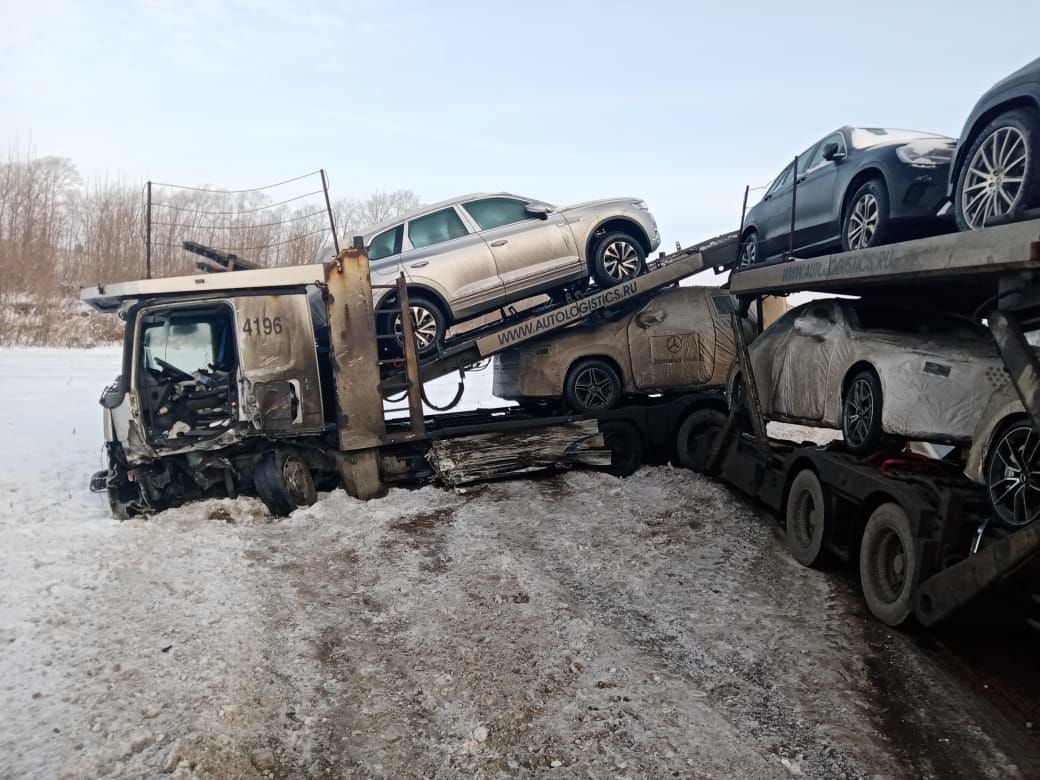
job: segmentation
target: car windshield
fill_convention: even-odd
[[[908,130],[873,128],[853,128],[849,134],[852,146],[858,149],[865,149],[880,145],[894,143],[906,143],[917,139],[928,138],[941,139],[945,137],[937,134]]]
[[[879,331],[930,337],[938,337],[945,336],[978,340],[989,340],[989,333],[985,328],[967,319],[952,315],[909,308],[863,305],[850,306],[857,329],[863,331]]]

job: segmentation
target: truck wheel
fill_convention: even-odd
[[[275,450],[264,455],[257,464],[254,470],[253,478],[257,493],[273,516],[286,516],[299,507],[313,504],[316,500],[316,489],[309,467],[297,454],[280,450]]]
[[[643,464],[645,457],[645,450],[641,434],[632,424],[622,421],[605,421],[600,426],[606,447],[611,450],[611,465],[602,469],[608,473],[621,477],[626,477],[632,474]]]
[[[602,287],[610,287],[638,276],[645,271],[645,254],[638,240],[623,232],[611,232],[598,241],[593,252],[591,268],[593,278]]]
[[[823,544],[828,532],[829,513],[830,509],[824,489],[817,476],[811,469],[805,468],[796,475],[789,489],[785,515],[787,548],[796,561],[806,567],[818,567],[826,557]]]
[[[887,625],[895,627],[905,622],[912,612],[911,592],[916,578],[917,559],[915,542],[909,521],[903,509],[897,503],[889,502],[881,505],[872,513],[866,524],[860,547],[860,578],[865,601],[872,614]]]
[[[710,450],[716,436],[726,423],[727,419],[726,414],[711,408],[697,410],[688,415],[679,428],[676,441],[676,455],[679,462],[683,467],[701,474],[708,474],[707,463]]]
[[[871,369],[863,369],[855,374],[848,383],[843,399],[841,424],[846,447],[850,453],[859,456],[864,455],[876,449],[881,444],[882,434],[882,393],[880,381],[876,373]]]

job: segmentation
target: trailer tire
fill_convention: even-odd
[[[676,456],[682,466],[697,473],[714,476],[708,472],[707,463],[712,443],[720,430],[725,426],[727,419],[726,415],[717,409],[706,408],[697,410],[688,415],[680,426],[676,438]]]
[[[275,450],[265,454],[256,465],[253,475],[253,481],[259,496],[273,516],[287,516],[298,507],[314,504],[317,498],[315,485],[309,468],[302,458],[294,453],[283,450]]]
[[[872,614],[887,625],[897,627],[908,619],[912,611],[912,591],[916,580],[917,560],[915,539],[905,511],[895,502],[886,502],[877,507],[870,516],[866,524],[860,546],[860,579],[865,601]]]
[[[607,234],[597,242],[593,251],[591,266],[592,276],[598,285],[605,288],[619,284],[641,275],[646,270],[645,253],[639,240],[625,232],[616,231]]]
[[[789,488],[785,514],[787,548],[795,560],[806,567],[819,567],[826,558],[824,543],[829,532],[830,508],[825,490],[816,473],[806,467],[795,476]]]
[[[841,418],[842,431],[847,450],[853,455],[862,456],[878,448],[881,444],[883,435],[882,424],[883,399],[880,380],[873,369],[865,368],[853,375],[847,384],[842,397]]]
[[[645,449],[642,436],[637,428],[630,423],[619,420],[601,422],[600,429],[604,439],[604,444],[611,452],[611,465],[602,469],[615,476],[626,477],[634,473],[643,463],[645,459]]]

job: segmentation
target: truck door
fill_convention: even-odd
[[[292,435],[321,432],[325,424],[315,336],[308,298],[304,292],[235,297],[232,301],[235,311],[235,324],[240,367],[243,417],[252,421],[257,430],[268,435]]]
[[[708,302],[702,288],[672,288],[656,296],[631,318],[628,329],[633,384],[643,392],[662,391],[699,386],[708,382],[712,376],[715,341],[714,319],[706,308]]]

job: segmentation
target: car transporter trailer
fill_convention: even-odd
[[[649,260],[647,273],[609,288],[591,290],[518,313],[504,310],[502,320],[445,340],[432,355],[420,359],[410,317],[401,316],[402,342],[396,350],[384,343],[394,335],[376,336],[376,316],[410,311],[405,277],[398,278],[391,310],[375,312],[367,256],[359,240],[328,263],[269,269],[253,269],[101,285],[81,291],[81,298],[98,310],[113,312],[156,303],[194,304],[238,296],[272,301],[319,288],[328,323],[328,346],[320,358],[330,369],[320,380],[327,390],[326,412],[329,420],[325,433],[300,443],[282,434],[262,432],[257,447],[269,449],[301,447],[321,450],[350,494],[363,499],[381,495],[388,484],[438,479],[448,486],[579,462],[621,474],[632,473],[643,461],[662,462],[675,457],[675,433],[689,413],[701,409],[726,410],[722,388],[647,399],[592,415],[573,414],[535,415],[515,407],[459,412],[426,412],[423,383],[456,371],[462,372],[502,351],[577,323],[640,302],[656,291],[702,271],[727,265],[734,253],[735,233]],[[407,417],[387,418],[384,400],[401,393],[407,400]],[[278,485],[274,501],[265,500],[272,511],[291,512],[290,486]],[[130,377],[136,347],[132,332],[124,341],[123,374]],[[97,476],[93,486],[113,496],[115,478],[113,467]],[[207,270],[222,270],[222,254],[207,250]],[[285,338],[280,329],[268,338]]]
[[[767,435],[754,381],[743,381],[726,420],[703,452],[704,471],[718,476],[775,512],[786,526],[789,550],[802,565],[816,566],[830,556],[858,565],[865,599],[873,614],[888,625],[898,625],[912,615],[925,626],[937,623],[986,592],[1013,592],[1040,606],[1040,521],[1012,530],[993,523],[983,487],[971,481],[953,464],[888,451],[857,459],[837,444],[823,446],[775,440]],[[749,311],[762,296],[806,292],[875,297],[971,314],[983,312],[1008,373],[1034,426],[1040,430],[1040,362],[1023,333],[1040,325],[1040,219],[803,260],[792,260],[733,271],[729,289],[739,303],[733,320],[738,366],[744,377],[753,378],[746,337]]]

